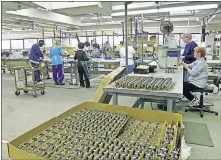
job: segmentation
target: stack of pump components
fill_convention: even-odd
[[[138,89],[151,90],[167,90],[171,89],[173,83],[172,78],[155,77],[149,76],[143,76],[129,75],[124,77],[123,77],[115,82],[115,86],[118,88]]]
[[[178,124],[163,122],[165,123],[156,123],[137,120],[122,112],[111,112],[84,108],[60,121],[60,122],[46,129],[19,146],[20,149],[46,159],[72,159],[99,160],[97,159],[106,160],[117,160],[121,159],[130,160],[156,159],[159,160],[169,159],[178,160],[180,156],[180,145],[178,140],[179,130],[180,128]]]

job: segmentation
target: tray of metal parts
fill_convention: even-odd
[[[152,90],[167,90],[171,89],[171,88],[173,84],[173,79],[170,77],[160,77],[146,76],[128,75],[124,77],[123,77],[112,83],[116,88],[122,88],[135,89]]]
[[[94,103],[85,103],[68,111],[56,118],[51,120],[14,140],[8,144],[10,159],[63,159],[67,160],[72,159],[99,160],[115,160],[124,159],[128,160],[147,159],[171,159],[175,160],[180,158],[181,146],[181,138],[183,131],[182,118],[180,114],[168,113],[160,111],[155,111],[135,109],[124,107],[108,105]],[[161,117],[156,119],[155,115]]]

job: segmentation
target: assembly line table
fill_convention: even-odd
[[[212,73],[215,67],[215,70],[217,68],[220,72],[221,68],[221,60],[208,60],[206,61],[209,67],[212,67],[212,71],[211,69]]]
[[[161,100],[166,101],[167,105],[167,110],[168,112],[172,112],[173,110],[174,103],[179,99],[183,97],[183,68],[181,67],[176,70],[175,69],[175,73],[165,73],[165,70],[163,69],[158,69],[156,73],[152,73],[145,76],[155,76],[172,77],[173,79],[173,85],[171,90],[165,91],[167,90],[157,91],[151,91],[135,89],[117,88],[112,85],[114,84],[111,84],[105,87],[104,90],[106,92],[110,95],[112,96],[113,103],[114,105],[118,105],[118,96],[129,96],[142,98],[149,99]]]

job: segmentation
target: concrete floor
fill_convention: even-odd
[[[92,88],[88,89],[83,89],[81,88],[71,89],[47,87],[45,96],[40,95],[36,98],[33,98],[31,94],[27,94],[21,93],[20,96],[15,96],[14,91],[15,93],[14,81],[13,76],[7,74],[3,74],[2,77],[2,159],[8,159],[8,152],[6,143],[37,126],[50,119],[60,114],[76,105],[86,101],[91,101],[95,95],[96,89],[99,83],[92,83]],[[180,111],[183,116],[184,121],[204,123],[208,125],[209,130],[215,147],[209,147],[187,144],[193,148],[189,159],[221,159],[221,154],[220,150],[221,146],[221,105],[220,107],[221,99],[220,100],[221,94],[217,95],[208,95],[206,100],[211,102],[215,105],[214,110],[219,111],[219,117],[212,114],[205,114],[203,119],[199,117],[198,113],[187,113]],[[119,105],[126,105],[131,106],[136,99],[129,97],[119,97]],[[145,108],[149,108],[148,103],[145,106]]]

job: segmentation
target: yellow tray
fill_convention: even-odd
[[[84,108],[99,109],[99,110],[112,111],[123,112],[139,120],[143,120],[146,121],[164,123],[166,119],[168,123],[172,122],[175,123],[179,123],[180,127],[182,130],[179,141],[181,142],[181,139],[184,132],[184,127],[182,121],[182,117],[180,114],[161,111],[157,111],[145,109],[130,108],[125,106],[121,106],[105,104],[98,103],[92,102],[85,102],[70,109],[65,112],[57,117],[53,118],[48,121],[29,131],[15,139],[9,142],[8,145],[9,158],[13,160],[18,159],[45,159],[32,154],[31,154],[19,149],[18,146],[22,144],[31,138],[37,135],[44,130],[49,127],[57,123],[63,119]]]

